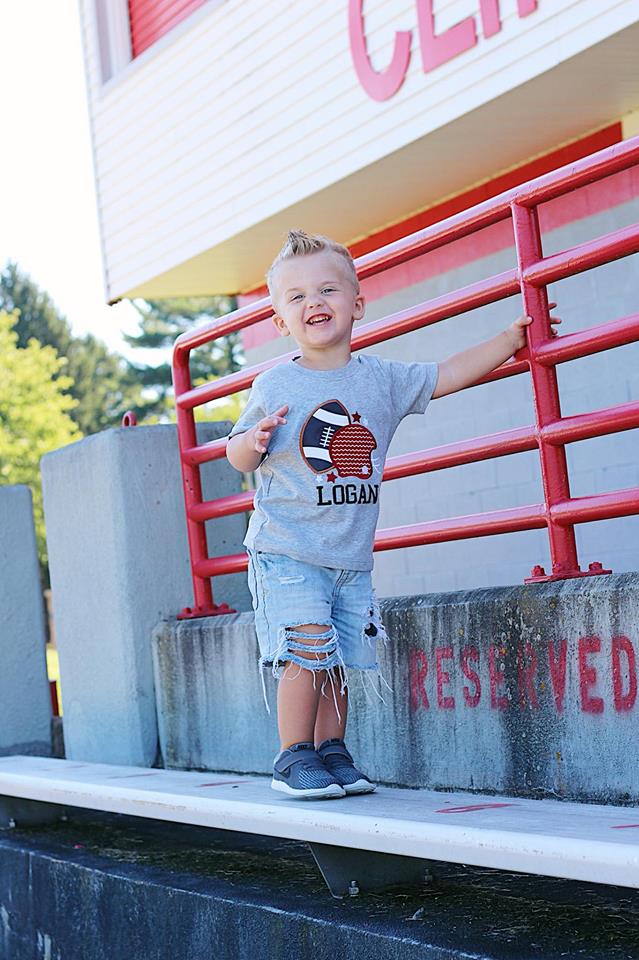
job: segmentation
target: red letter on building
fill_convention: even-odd
[[[388,68],[382,72],[375,71],[370,62],[367,51],[363,15],[363,0],[349,0],[349,33],[351,53],[358,79],[370,97],[378,101],[383,101],[393,96],[403,84],[410,60],[412,35],[411,31],[400,31],[396,33],[392,60]]]
[[[632,709],[636,701],[637,695],[637,679],[635,651],[629,638],[623,635],[612,637],[612,668],[614,705],[616,712],[626,712]],[[627,663],[628,687],[627,692],[623,693],[623,682],[620,656],[622,652],[626,655]]]
[[[411,713],[413,713],[419,708],[420,702],[424,709],[429,709],[429,700],[424,686],[424,682],[428,673],[428,661],[425,654],[422,650],[415,648],[411,648],[409,655],[410,706]]]
[[[442,660],[447,659],[452,659],[453,655],[452,647],[448,646],[446,647],[437,647],[435,652],[436,656],[436,669],[437,701],[440,709],[454,709],[455,705],[455,699],[451,696],[444,696],[443,689],[444,685],[450,683],[450,674],[442,669]]]
[[[477,648],[473,646],[468,646],[463,649],[461,660],[462,670],[464,674],[475,686],[475,691],[472,695],[469,689],[465,684],[463,688],[463,694],[466,705],[470,707],[475,707],[479,704],[481,696],[481,688],[479,674],[469,666],[471,660],[478,664],[479,660],[479,652]]]
[[[548,641],[548,659],[551,681],[556,708],[558,713],[562,713],[564,708],[564,702],[566,683],[567,639],[560,640],[559,657],[557,658],[553,641]]]
[[[483,36],[487,38],[497,33],[501,30],[501,26],[499,4],[499,0],[480,0],[480,15],[482,23]]]
[[[491,701],[491,707],[494,709],[506,709],[508,705],[508,700],[506,695],[502,694],[498,695],[499,687],[504,686],[504,676],[502,672],[497,669],[496,658],[496,649],[494,645],[490,645],[489,650],[489,674]]]
[[[433,7],[433,0],[417,0],[417,9],[423,71],[427,73],[476,45],[477,37],[474,17],[468,17],[453,26],[440,35],[435,34]]]
[[[601,642],[598,636],[579,637],[578,646],[578,654],[581,700],[582,711],[597,714],[604,713],[604,703],[602,697],[590,697],[589,688],[595,685],[597,678],[596,669],[587,662],[588,654],[600,652]]]
[[[518,12],[520,17],[524,17],[536,11],[538,4],[538,0],[517,0]]]

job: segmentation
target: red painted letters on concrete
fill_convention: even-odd
[[[410,711],[431,710],[431,698],[439,710],[453,711],[462,703],[463,708],[477,708],[484,699],[490,710],[500,711],[512,708],[539,710],[548,697],[557,713],[562,714],[566,708],[568,677],[573,678],[573,691],[569,701],[585,714],[600,715],[610,708],[617,713],[627,713],[636,708],[638,693],[637,658],[636,646],[628,636],[619,634],[604,642],[598,635],[581,636],[570,646],[566,638],[535,645],[530,641],[507,645],[491,645],[483,652],[473,643],[456,649],[452,644],[437,645],[432,652],[433,670],[429,672],[429,654],[413,646],[409,651]],[[574,669],[568,670],[568,657],[574,658]]]
[[[481,697],[481,686],[479,674],[475,670],[471,669],[469,661],[479,664],[479,650],[473,646],[467,646],[462,649],[461,665],[464,676],[474,684],[474,691],[472,695],[467,685],[463,686],[463,694],[465,702],[469,707],[475,707],[479,704]]]
[[[597,674],[596,669],[588,660],[589,655],[600,652],[601,642],[598,636],[579,637],[578,646],[579,680],[580,684],[581,707],[584,712],[595,713],[603,713],[604,703],[602,697],[592,697],[589,690],[597,685]]]
[[[635,704],[637,696],[637,679],[635,651],[629,638],[625,636],[614,636],[612,640],[612,670],[614,707],[617,712],[628,712]],[[626,675],[624,678],[622,659],[626,661]]]
[[[555,705],[558,713],[563,713],[566,684],[567,646],[567,639],[562,639],[559,644],[559,654],[556,653],[554,640],[548,641],[548,658],[549,670]]]

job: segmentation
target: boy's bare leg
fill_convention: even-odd
[[[312,671],[290,661],[285,665],[278,687],[277,701],[278,707],[278,724],[281,750],[299,742],[314,742],[314,733],[322,683],[326,676],[325,671]],[[299,641],[309,644],[309,653],[297,649],[296,653],[307,659],[326,658],[326,653],[317,654],[312,651],[313,646],[323,644],[324,640],[309,640]],[[326,625],[305,624],[294,627],[301,632],[312,634],[324,634],[327,629]]]
[[[320,696],[314,732],[314,743],[317,748],[325,739],[336,738],[344,739],[348,710],[348,688],[344,688],[344,693],[340,693],[342,678],[342,667],[337,667],[334,672],[332,689],[330,678],[328,678],[324,689],[324,694]],[[336,710],[336,702],[339,716]],[[322,676],[326,676],[325,671]]]

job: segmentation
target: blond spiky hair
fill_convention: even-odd
[[[302,230],[294,229],[289,231],[285,243],[268,270],[266,277],[270,295],[273,297],[273,277],[278,265],[284,261],[297,257],[305,256],[322,251],[330,251],[337,254],[343,258],[346,264],[349,277],[352,281],[357,292],[359,293],[359,282],[352,257],[348,249],[343,245],[323,235],[309,234]]]

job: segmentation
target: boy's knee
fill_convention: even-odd
[[[296,654],[307,659],[322,660],[326,659],[330,654],[326,651],[317,651],[312,648],[326,645],[326,633],[331,629],[327,625],[313,624],[302,624],[289,628],[290,634],[294,635],[298,644],[308,646],[308,650],[301,649],[296,646]],[[313,639],[310,637],[295,636],[296,634],[313,634],[318,635],[318,639]]]

